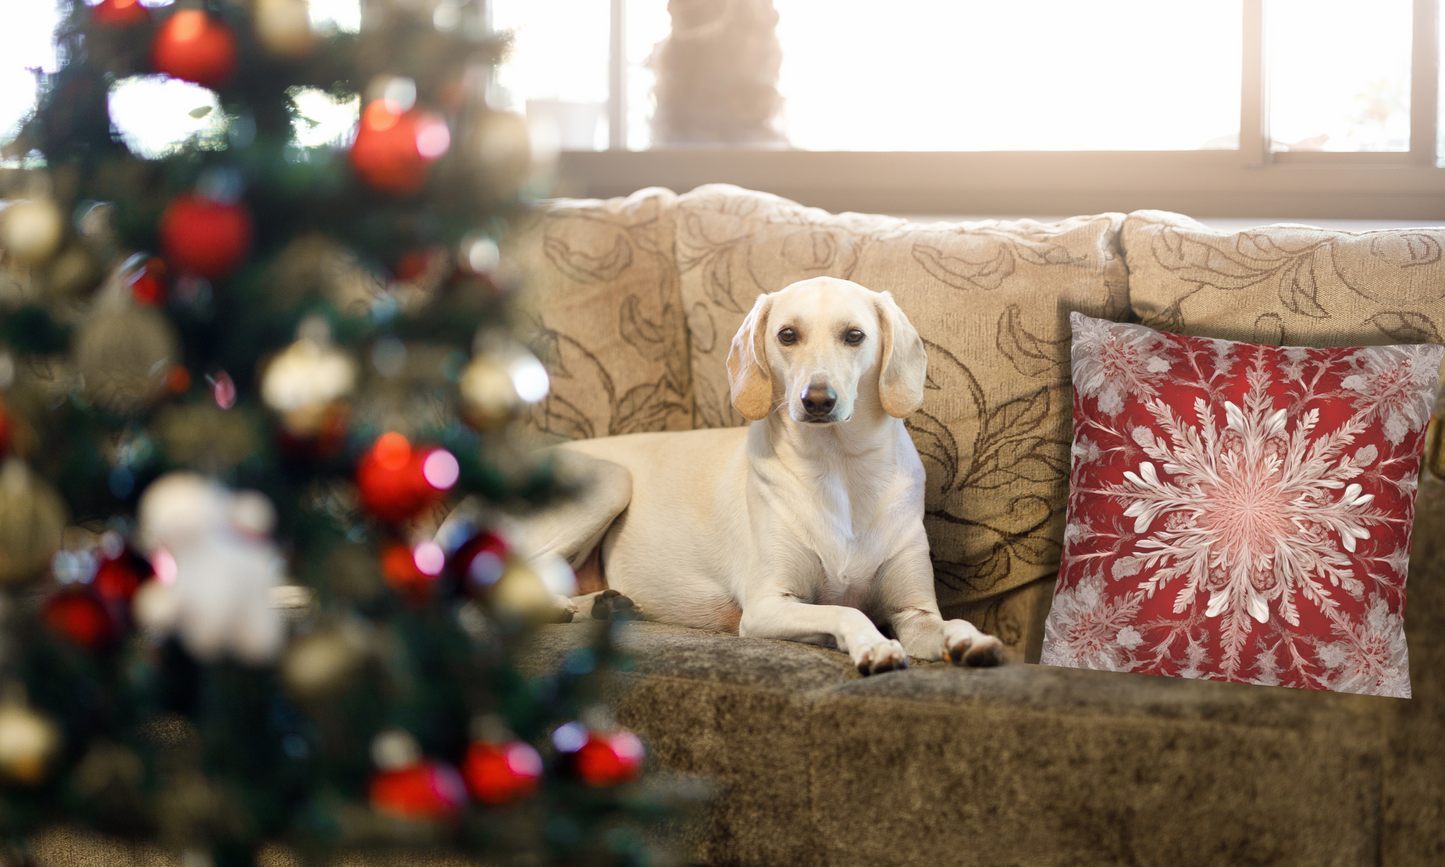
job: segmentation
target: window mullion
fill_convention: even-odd
[[[1412,30],[1411,109],[1411,132],[1410,149],[1411,163],[1435,166],[1437,158],[1437,144],[1439,89],[1439,45],[1438,38],[1439,0],[1414,0]]]
[[[627,128],[626,83],[627,63],[625,17],[626,0],[611,0],[609,55],[609,94],[608,98],[609,148],[613,150],[625,150],[627,146]]]
[[[1259,168],[1267,164],[1271,158],[1268,116],[1265,34],[1265,0],[1243,0],[1242,91],[1239,148],[1244,167]]]

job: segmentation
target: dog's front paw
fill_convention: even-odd
[[[643,611],[632,599],[612,589],[607,589],[596,595],[592,605],[590,615],[592,619],[612,621],[625,620],[643,620]]]
[[[908,657],[899,641],[883,639],[860,647],[851,654],[854,664],[862,675],[869,675],[908,668]]]
[[[945,658],[953,664],[974,667],[996,666],[1003,662],[1003,645],[998,638],[983,633],[965,621],[952,621],[946,625],[944,634]]]

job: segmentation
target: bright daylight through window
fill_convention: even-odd
[[[973,205],[982,208],[1052,169],[1090,172],[1102,187],[1134,189],[1146,206],[1164,206],[1155,177],[1195,191],[1323,197],[1347,190],[1383,190],[1396,199],[1354,210],[1427,214],[1430,204],[1393,204],[1445,188],[1422,167],[1445,164],[1445,125],[1440,124],[1438,0],[1031,0],[1008,3],[961,0],[697,0],[669,5],[668,0],[488,0],[492,27],[513,33],[514,45],[490,87],[493,105],[525,113],[538,154],[562,153],[585,194],[619,194],[623,184],[684,186],[722,179],[797,196],[864,173],[841,162],[769,162],[768,153],[873,154],[932,152],[958,155],[944,174],[976,178],[983,169],[965,155],[1014,154],[1012,175],[986,167],[999,195]],[[140,156],[156,157],[191,140],[203,147],[237,133],[211,91],[154,76],[117,81],[110,96],[115,133]],[[0,34],[0,143],[13,136],[36,94],[34,70],[55,69],[52,7],[18,3]],[[316,92],[297,92],[296,151],[347,143],[358,109]],[[349,31],[358,27],[362,0],[310,0],[312,19]],[[900,156],[868,181],[880,189],[930,185],[908,178]],[[949,199],[937,189],[930,196],[875,196],[872,207],[900,209]],[[1238,171],[1276,164],[1310,165],[1310,172],[1277,173],[1268,181]],[[1416,166],[1411,178],[1369,175],[1372,166]],[[586,155],[637,154],[624,170]],[[671,155],[671,175],[660,175],[648,152]],[[1217,199],[1226,214],[1244,199]],[[1201,198],[1173,206],[1215,208]],[[1151,151],[1144,164],[1122,155]],[[1281,216],[1309,214],[1309,200],[1296,209]],[[1019,201],[1018,208],[1065,208]]]
[[[1372,0],[1367,4],[1345,0],[1272,0],[1267,4],[1268,72],[1271,137],[1275,151],[1408,151],[1410,143],[1411,0]]]
[[[777,84],[783,103],[776,123],[791,147],[812,150],[1152,150],[1233,149],[1239,145],[1243,0],[985,3],[954,0],[899,0],[883,8],[870,0],[774,0],[782,62]],[[1269,108],[1276,150],[1396,151],[1409,149],[1411,0],[1267,0]],[[606,4],[593,0],[493,0],[494,24],[516,33],[516,49],[499,74],[499,96],[569,150],[607,147],[608,51]],[[656,45],[669,35],[667,0],[625,0],[627,147],[638,151],[653,146],[650,131]],[[722,11],[749,0],[714,3]]]

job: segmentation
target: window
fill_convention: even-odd
[[[610,20],[602,22],[599,2],[569,1],[589,8],[587,65],[568,63],[548,45],[544,21],[567,16],[567,0],[492,0],[496,23],[516,28],[517,56],[551,77],[521,75],[521,65],[501,70],[499,98],[528,115],[535,128],[561,124],[534,111],[538,104],[567,101],[567,93],[592,106],[577,136],[539,131],[538,140],[560,147],[559,170],[566,194],[615,195],[654,183],[680,189],[711,181],[735,182],[829,208],[918,213],[1065,213],[1159,207],[1201,215],[1445,219],[1445,134],[1440,134],[1439,0],[1114,0],[990,3],[967,0],[711,0],[716,18],[759,3],[777,9],[774,36],[783,58],[775,82],[782,107],[774,122],[780,141],[672,143],[654,140],[651,86],[659,70],[654,47],[670,32],[666,0],[610,0]]]
[[[58,17],[54,4],[15,4],[6,9],[5,26],[0,28],[0,143],[8,142],[18,131],[19,125],[29,113],[36,99],[37,85],[34,70],[53,72],[57,67],[56,51],[51,38]]]
[[[684,190],[708,181],[734,182],[828,208],[907,213],[1056,214],[1157,207],[1203,216],[1402,218],[1445,220],[1445,88],[1440,87],[1440,0],[892,0],[691,0],[486,0],[493,27],[515,33],[515,49],[492,83],[493,104],[527,113],[537,151],[555,156],[561,194],[616,195],[654,184]],[[219,142],[228,122],[207,90],[139,75],[116,84],[111,97],[117,132],[137,153],[155,155],[186,141]],[[33,69],[54,70],[52,3],[17,5],[0,32],[0,144],[14,134],[36,94]],[[707,117],[669,126],[659,122],[658,87],[682,80],[677,70],[703,63],[711,39],[728,75],[751,80],[745,106],[755,117],[715,138]],[[357,107],[327,103],[319,93],[300,94],[299,148],[344,143]],[[313,20],[349,31],[360,26],[360,0],[310,0]],[[669,6],[691,10],[686,44],[670,56],[657,49],[672,32]],[[690,110],[707,101],[694,89],[673,100]],[[438,28],[453,5],[438,4]],[[703,65],[704,86],[720,77]]]
[[[1410,127],[1412,3],[1408,0],[1373,0],[1368,5],[1338,0],[1271,0],[1266,8],[1268,106],[1273,152],[1402,152],[1410,150]]]

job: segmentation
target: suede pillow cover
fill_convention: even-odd
[[[1442,346],[1414,345],[1320,349],[1281,347],[1176,335],[1072,313],[1072,377],[1074,385],[1072,471],[1062,563],[1041,657],[1043,664],[1403,697],[1411,695],[1403,619],[1410,538],[1422,442],[1437,387]]]

